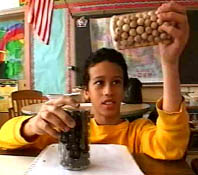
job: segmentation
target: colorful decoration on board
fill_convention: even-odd
[[[29,0],[19,0],[19,5],[22,6],[26,5],[28,1]]]
[[[40,40],[47,44],[49,43],[51,28],[52,14],[53,10],[54,0],[44,0],[46,1],[40,0],[36,0],[38,1],[33,0],[29,0],[28,20],[28,23],[32,24],[33,26],[34,33],[38,36]]]
[[[4,73],[3,77],[1,74],[1,78],[16,79],[21,79],[23,76],[23,68],[22,63],[23,65],[24,45],[24,22],[22,21],[9,21],[5,22],[1,22],[0,25],[0,68],[1,68],[5,69],[0,71]]]

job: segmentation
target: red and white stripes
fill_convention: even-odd
[[[28,23],[30,23],[33,25],[33,29],[36,35],[46,44],[50,43],[49,42],[51,28],[52,14],[53,10],[54,0],[29,0],[29,4],[28,19]]]

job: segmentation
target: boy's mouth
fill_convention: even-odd
[[[113,104],[113,102],[104,102],[103,104],[110,105],[108,104]]]
[[[102,102],[102,106],[103,105],[111,107],[115,105],[115,101],[111,100],[105,100]]]

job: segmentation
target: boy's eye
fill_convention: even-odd
[[[121,84],[121,80],[114,80],[113,83],[114,85],[119,84]]]
[[[93,83],[96,85],[102,85],[103,83],[103,81],[99,80],[101,81],[97,81]]]

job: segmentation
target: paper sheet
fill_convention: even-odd
[[[90,165],[87,169],[79,171],[70,171],[63,168],[59,163],[58,150],[58,144],[54,144],[49,146],[44,150],[40,153],[40,154],[33,162],[25,174],[26,175],[39,175],[37,174],[58,175],[143,175],[143,174],[136,163],[131,154],[128,152],[127,147],[121,145],[105,144],[91,144],[90,147],[90,160],[91,164]]]
[[[35,157],[20,156],[4,155],[0,155],[0,175],[23,175],[24,173],[31,164],[35,158]]]

